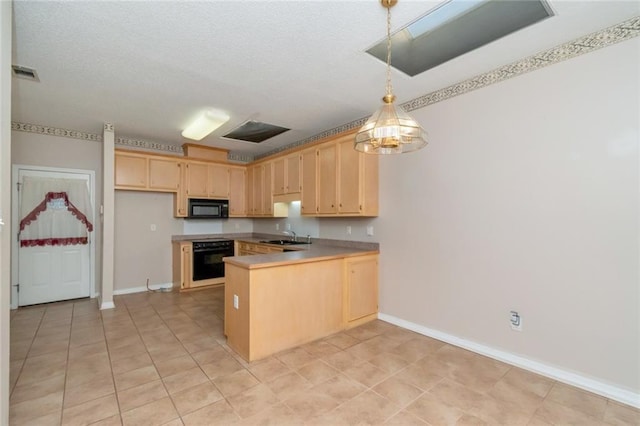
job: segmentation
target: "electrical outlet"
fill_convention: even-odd
[[[374,230],[373,226],[367,226],[366,231],[367,231],[367,235],[369,236],[373,236],[374,234]]]
[[[156,231],[157,229],[156,224],[150,224],[150,230],[152,231]]]
[[[286,230],[289,231],[291,230],[291,225],[290,223],[286,223]]]
[[[522,331],[522,318],[517,311],[510,311],[510,321],[511,329],[517,331]]]
[[[279,230],[280,228],[279,222],[278,224],[277,222],[275,226],[276,230]]]
[[[233,306],[235,309],[239,309],[239,299],[238,295],[233,294]]]
[[[235,223],[235,228],[236,230],[240,229],[240,225],[239,223]]]
[[[351,226],[347,226],[346,229],[346,231],[347,235],[351,235],[352,231],[352,230]]]

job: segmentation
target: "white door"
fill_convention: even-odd
[[[18,295],[18,305],[22,306],[76,298],[89,297],[91,289],[91,243],[82,245],[18,247]],[[81,179],[87,182],[91,200],[93,200],[92,191],[93,187],[92,176],[86,173],[64,172],[55,172],[46,170],[22,169],[18,170],[17,182],[21,184],[25,176],[30,176],[67,179]],[[89,241],[93,242],[93,234],[89,233]],[[89,217],[89,221],[94,222],[93,217]],[[18,190],[18,199],[21,199]]]

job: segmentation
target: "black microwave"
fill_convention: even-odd
[[[193,219],[197,219],[228,218],[229,208],[229,204],[228,200],[200,199],[189,199],[188,206],[188,218]]]

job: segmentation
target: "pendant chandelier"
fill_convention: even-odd
[[[390,9],[396,4],[398,0],[380,0],[383,7],[387,8],[387,54],[386,95],[382,98],[383,104],[368,120],[356,135],[354,147],[357,151],[375,154],[394,154],[415,151],[427,145],[427,135],[423,128],[401,108],[394,105],[395,97],[392,92],[391,77],[391,18]]]

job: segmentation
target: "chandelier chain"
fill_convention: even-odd
[[[391,6],[386,7],[387,11],[387,58],[386,93],[388,95],[392,95],[391,70],[391,10],[390,12]]]

